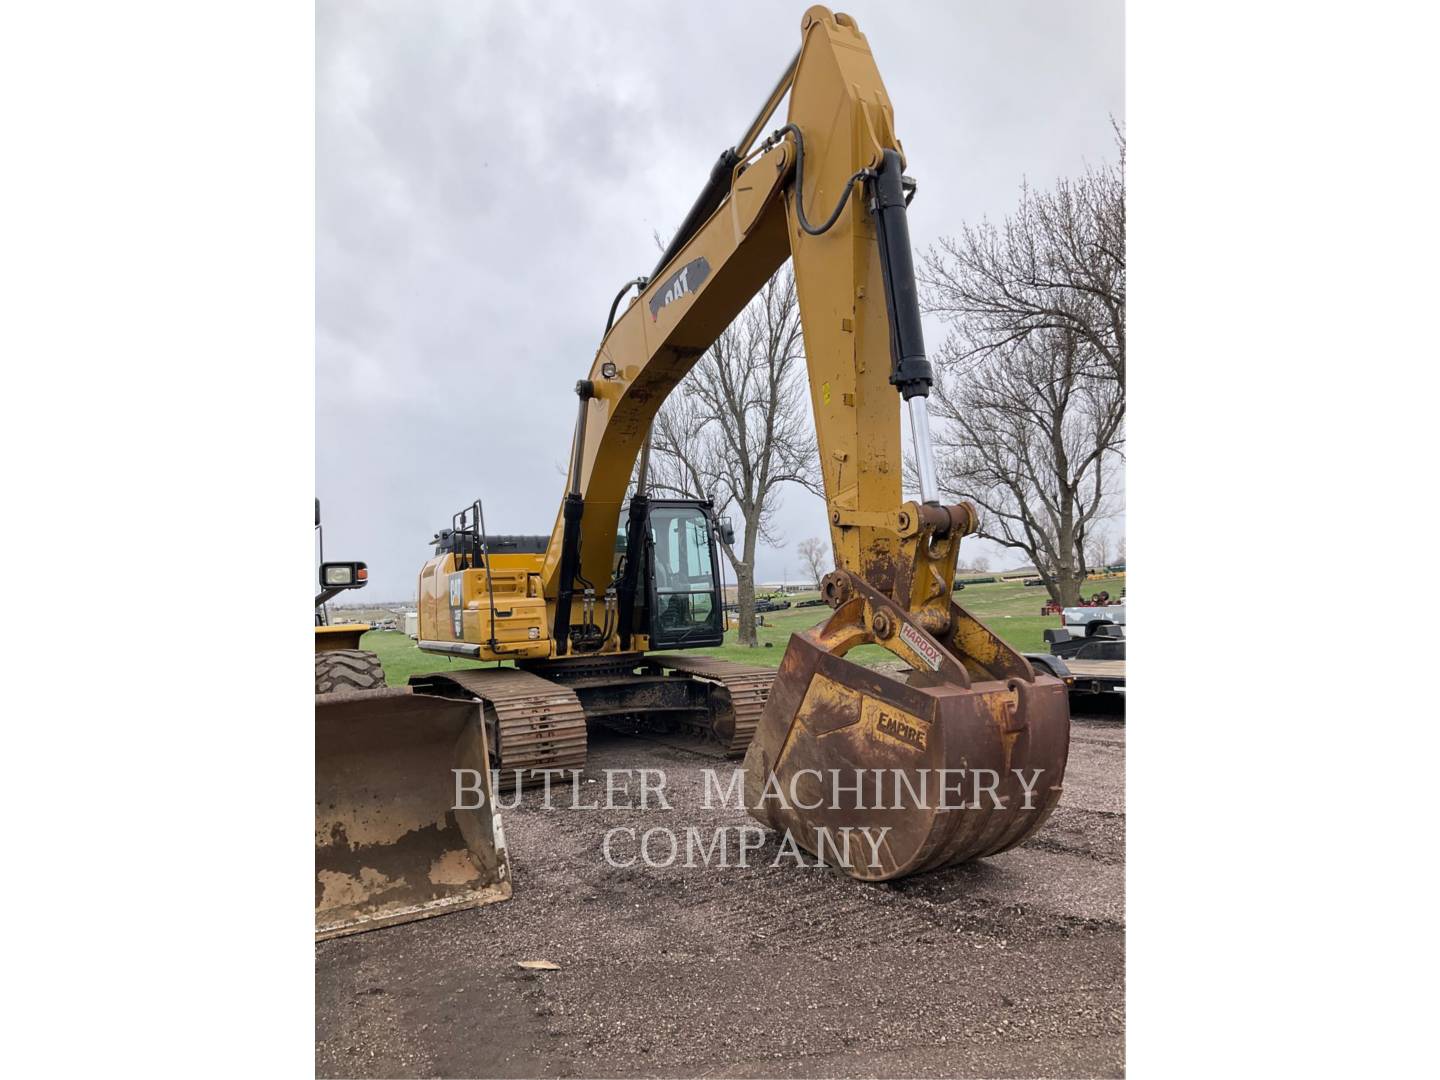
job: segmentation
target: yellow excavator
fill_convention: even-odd
[[[973,507],[939,501],[926,405],[933,374],[924,349],[906,214],[913,193],[889,98],[856,20],[816,5],[802,16],[801,47],[739,140],[720,154],[707,183],[653,270],[621,288],[587,377],[576,384],[578,406],[565,493],[552,531],[546,536],[489,536],[479,501],[453,516],[419,575],[418,647],[429,653],[502,664],[412,678],[416,693],[474,703],[481,712],[492,762],[505,783],[532,771],[584,768],[588,721],[680,722],[707,732],[743,761],[750,813],[813,853],[860,829],[872,843],[872,858],[843,865],[853,876],[881,881],[1003,851],[1038,830],[1060,798],[1070,733],[1066,690],[952,601],[960,539],[976,527]],[[821,585],[832,613],[820,626],[792,637],[778,671],[684,654],[724,639],[715,539],[728,528],[704,501],[652,498],[647,489],[648,432],[666,397],[788,257],[793,263],[835,567]],[[893,775],[910,798],[831,800],[817,797],[826,776]],[[883,646],[913,671],[904,680],[848,661],[844,654],[862,643]],[[913,798],[914,792],[968,775],[985,776],[987,798]],[[908,412],[920,498],[902,498],[901,408]],[[788,94],[787,122],[761,136]]]
[[[772,774],[785,786],[805,770],[836,767],[993,769],[1006,779],[1001,796],[1024,796],[1016,770],[1043,769],[1045,793],[1031,795],[1034,808],[983,815],[918,812],[892,824],[883,878],[1001,850],[1038,828],[1058,797],[1068,744],[1067,692],[951,600],[960,539],[975,526],[974,510],[938,500],[926,403],[933,376],[925,354],[906,214],[912,192],[890,102],[865,38],[852,18],[815,5],[802,18],[802,46],[741,138],[719,156],[706,186],[651,273],[621,289],[588,376],[580,382],[566,493],[548,537],[488,537],[479,502],[454,515],[419,577],[419,646],[423,651],[508,665],[419,678],[416,688],[482,701],[492,753],[504,779],[518,770],[583,767],[588,718],[683,716],[741,754],[758,791]],[[836,569],[822,587],[834,614],[824,625],[792,639],[778,673],[676,651],[720,644],[723,634],[715,539],[724,526],[705,502],[651,498],[646,491],[646,439],[665,397],[787,258],[793,262]],[[862,642],[883,645],[917,672],[904,684],[842,659]],[[767,805],[762,819],[807,841],[822,815]],[[908,410],[920,498],[902,500],[901,404]],[[787,121],[762,140],[771,116],[788,94]],[[618,319],[615,312],[631,286],[639,291]],[[637,456],[641,460],[634,494],[625,500]]]

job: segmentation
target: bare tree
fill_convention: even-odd
[[[777,273],[700,360],[658,413],[652,433],[652,485],[655,490],[713,500],[717,514],[735,508],[744,531],[738,548],[722,542],[722,550],[736,573],[740,644],[757,645],[754,621],[755,554],[760,539],[777,548],[784,543],[769,530],[773,515],[780,505],[779,487],[794,482],[818,492],[814,439],[804,387],[804,353],[793,273],[788,267]]]
[[[952,332],[937,352],[936,414],[944,421],[937,436],[937,456],[946,493],[974,501],[983,511],[979,535],[1027,553],[1055,601],[1076,602],[1100,523],[1119,508],[1114,469],[1123,452],[1125,403],[1125,272],[1124,137],[1117,129],[1118,159],[1041,193],[1023,186],[1019,208],[998,228],[988,222],[964,226],[958,238],[943,239],[925,255],[918,270],[925,310],[944,319]]]
[[[971,567],[972,571],[983,573],[988,571],[989,567],[989,563],[988,559],[982,556],[973,560]]]
[[[1110,456],[1122,438],[1123,388],[1114,379],[1097,377],[1080,341],[1072,334],[1054,331],[1025,337],[987,355],[963,377],[942,377],[934,397],[937,415],[950,423],[939,426],[936,438],[938,471],[945,494],[973,501],[981,511],[978,535],[1025,552],[1040,573],[1052,598],[1064,604],[1076,604],[1087,573],[1085,554],[1086,531],[1112,512]]]
[[[1047,193],[1023,185],[1018,209],[998,228],[988,221],[964,226],[958,238],[943,238],[922,259],[917,270],[927,311],[945,318],[957,332],[947,344],[952,366],[960,369],[1035,333],[1069,333],[1085,346],[1079,355],[1095,363],[1095,372],[1125,381],[1125,247],[1124,134],[1116,127],[1117,161],[1088,169],[1077,180],[1062,179]]]
[[[1097,531],[1091,537],[1088,543],[1088,553],[1087,560],[1091,570],[1103,570],[1111,561],[1110,554],[1109,537],[1103,532]]]
[[[811,537],[799,542],[797,549],[803,565],[808,571],[812,580],[818,589],[822,577],[833,568],[833,560],[830,545],[818,538]]]

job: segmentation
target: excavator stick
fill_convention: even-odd
[[[462,910],[505,899],[511,895],[511,880],[500,815],[494,811],[486,739],[478,702],[416,694],[406,687],[316,696],[316,936],[319,940]]]
[[[1022,842],[1040,828],[1060,798],[1068,749],[1069,721],[1066,688],[1056,679],[1035,673],[1026,660],[952,602],[946,633],[932,636],[915,617],[853,575],[839,571],[827,578],[825,592],[837,610],[826,623],[792,637],[744,764],[747,807],[760,823],[789,835],[801,847],[862,880],[889,880],[995,854]],[[851,649],[866,642],[883,645],[915,669],[906,682],[843,658]]]

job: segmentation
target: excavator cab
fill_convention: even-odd
[[[645,546],[646,612],[652,649],[715,647],[723,643],[723,598],[720,586],[717,535],[719,529],[709,502],[649,499],[644,541]]]

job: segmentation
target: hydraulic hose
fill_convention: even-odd
[[[873,170],[865,168],[856,171],[843,185],[843,193],[833,211],[821,226],[814,226],[809,222],[803,206],[803,178],[804,148],[803,135],[796,124],[788,123],[771,136],[771,144],[787,132],[793,135],[796,143],[795,184],[795,203],[798,221],[803,231],[812,236],[822,235],[834,226],[849,199],[852,187],[858,181],[862,181],[875,176]]]
[[[610,309],[604,333],[607,334],[613,326],[619,304],[632,287],[637,287],[643,290],[650,280],[644,276],[639,276],[627,282],[616,295]]]

